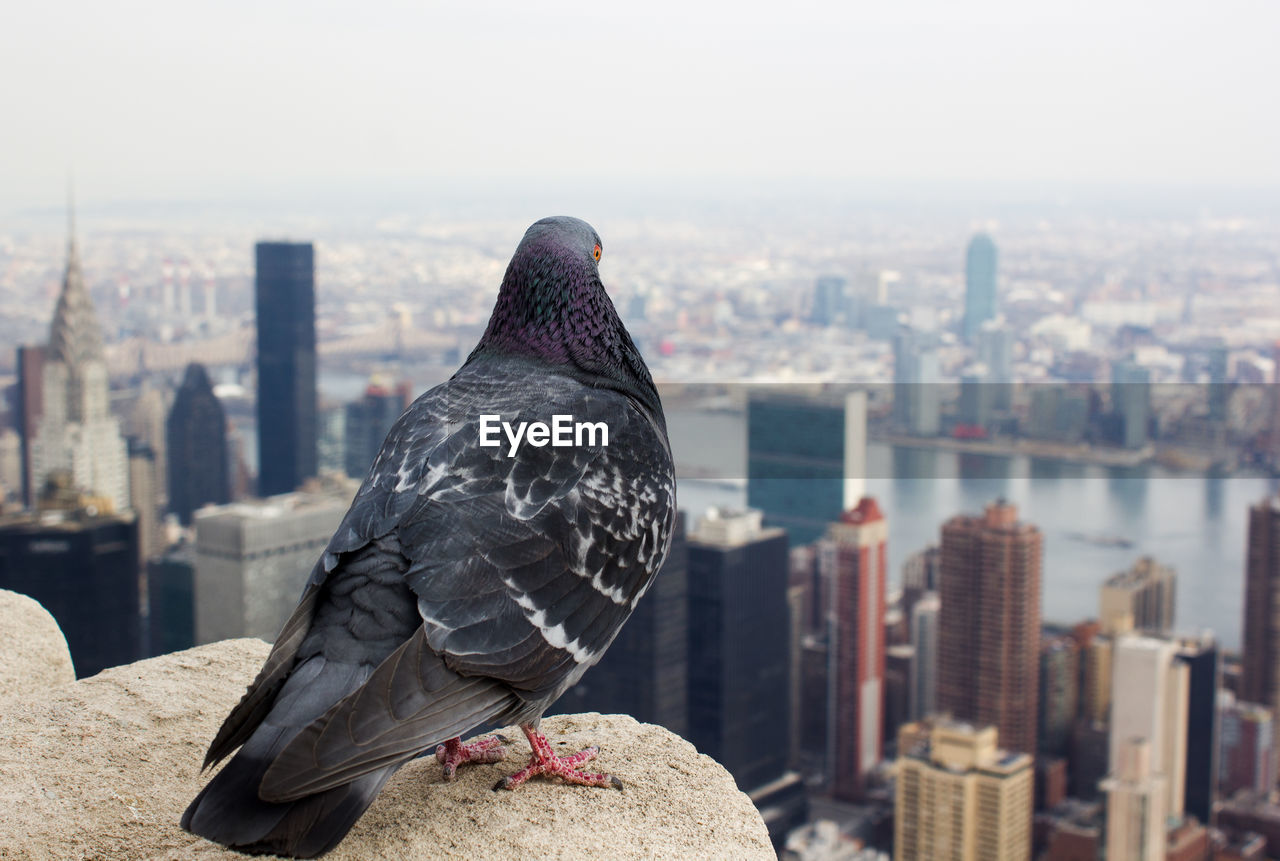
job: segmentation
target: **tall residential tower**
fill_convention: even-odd
[[[954,718],[981,726],[996,725],[1003,746],[1013,751],[1034,754],[1036,747],[1040,639],[1042,534],[1035,526],[1018,521],[1016,507],[1001,500],[989,505],[981,517],[957,515],[942,527],[938,661],[938,709]]]

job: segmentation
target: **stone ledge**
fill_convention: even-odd
[[[0,589],[0,697],[40,695],[58,686],[76,681],[72,659],[64,636],[51,614],[35,600],[23,594]]]
[[[182,811],[206,781],[198,772],[206,746],[266,656],[268,645],[258,640],[229,640],[120,667],[35,697],[9,699],[0,715],[0,858],[64,859],[244,857],[186,833],[177,824]],[[494,782],[523,764],[528,750],[518,729],[505,732],[515,740],[513,757],[505,763],[464,767],[454,783],[444,784],[434,758],[418,759],[402,768],[329,859],[416,858],[775,858],[762,819],[722,766],[667,730],[623,716],[583,715],[550,717],[542,724],[550,739],[567,750],[600,743],[600,768],[618,775],[626,785],[625,792],[559,785],[539,779],[512,792],[491,792]]]

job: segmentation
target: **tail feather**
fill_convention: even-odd
[[[300,858],[316,857],[335,848],[376,797],[385,783],[399,766],[399,762],[340,786],[290,802],[276,803],[260,800],[258,789],[273,755],[291,733],[263,728],[213,778],[188,807],[181,820],[182,827],[192,833],[249,854],[276,854]]]

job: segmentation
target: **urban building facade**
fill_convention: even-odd
[[[1249,511],[1247,538],[1244,607],[1242,671],[1240,696],[1242,700],[1264,705],[1275,714],[1280,713],[1280,495],[1274,495],[1252,506]]]
[[[57,622],[66,639],[78,679],[95,674],[104,669],[140,659],[142,623],[136,519],[128,512],[122,515],[98,513],[93,506],[71,505],[64,509],[47,509],[39,515],[23,514],[0,518],[0,587],[27,595],[41,603]]]
[[[955,719],[997,728],[1003,745],[1010,750],[1035,754],[1038,708],[1042,535],[1035,526],[1018,521],[1016,507],[1001,500],[987,506],[983,516],[956,516],[942,526],[938,663],[938,709]]]
[[[343,487],[331,493],[299,492],[205,508],[196,513],[195,596],[195,643],[202,644],[235,637],[258,637],[272,642],[295,607],[312,569],[349,506],[356,487]]]
[[[195,511],[205,504],[221,505],[230,501],[230,478],[226,415],[203,366],[192,362],[186,369],[183,381],[176,394],[168,417],[166,431],[166,446],[170,463],[168,471],[170,508],[184,525],[190,525]]]
[[[894,861],[932,861],[943,858],[958,861],[1030,861],[1033,790],[1032,756],[997,749],[998,733],[993,726],[980,729],[962,723],[941,721],[929,729],[926,744],[915,740],[922,734],[918,725],[907,724],[900,732],[895,808]]]
[[[834,722],[828,733],[831,786],[835,798],[848,801],[861,800],[866,777],[881,761],[885,699],[885,633],[884,628],[888,525],[873,497],[864,497],[829,527],[822,556],[830,571],[833,598],[829,635],[829,696]],[[902,678],[902,691],[905,695],[907,678]]]
[[[314,255],[311,243],[259,242],[255,250],[255,284],[257,335],[257,385],[259,476],[258,495],[265,497],[294,491],[308,478],[317,474],[317,420]]]
[[[129,510],[128,468],[127,446],[118,420],[110,413],[107,370],[101,328],[85,282],[73,230],[69,243],[66,271],[50,329],[50,340],[42,362],[41,412],[31,450],[31,472],[37,501],[52,473],[66,472],[74,489],[121,513]]]
[[[785,528],[793,545],[807,544],[822,538],[828,525],[858,503],[864,494],[866,473],[867,395],[859,390],[839,397],[811,397],[774,392],[753,392],[749,397],[747,415],[747,506],[763,511],[765,525]]]

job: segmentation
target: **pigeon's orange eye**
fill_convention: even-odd
[[[592,254],[594,260],[598,262],[601,258],[602,254],[602,247],[597,243],[594,247]]]

